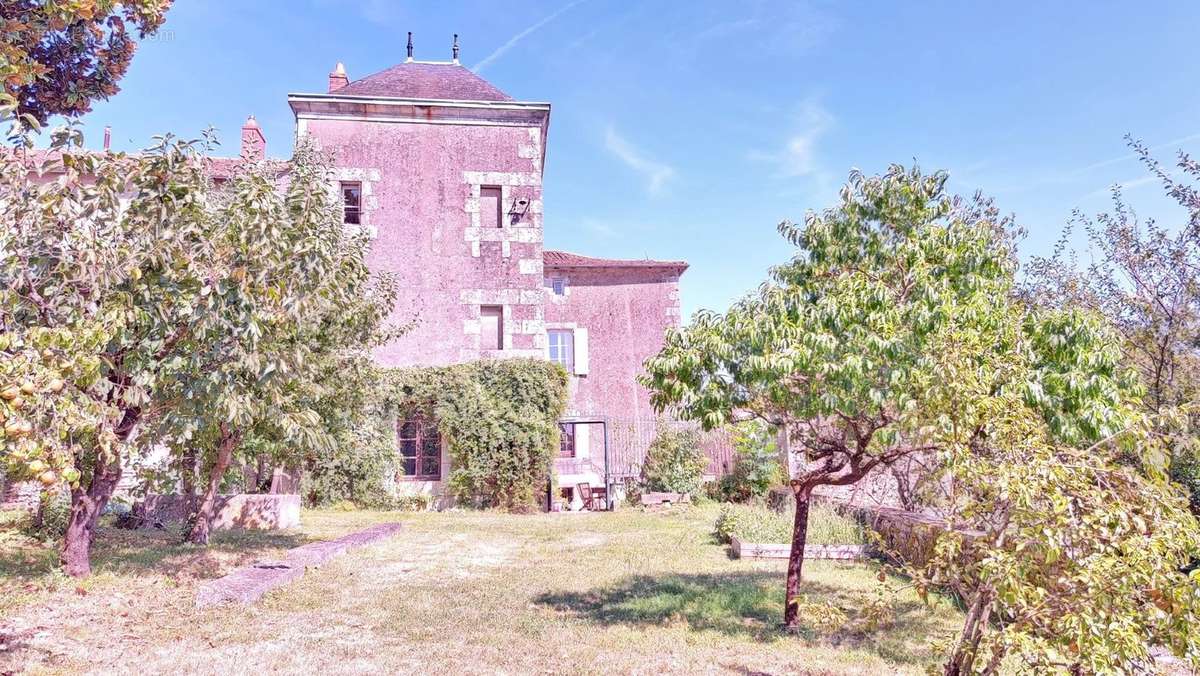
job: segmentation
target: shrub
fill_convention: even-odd
[[[707,465],[707,460],[699,447],[699,431],[689,427],[674,427],[660,421],[657,434],[650,446],[642,472],[642,488],[646,491],[671,492],[692,495],[697,493],[703,481],[703,473]]]
[[[39,511],[25,525],[24,530],[27,535],[40,540],[49,541],[58,541],[65,535],[70,515],[71,505],[69,495],[64,491],[42,491],[39,500]]]
[[[737,455],[733,470],[718,482],[713,497],[724,501],[741,502],[766,495],[769,490],[784,480],[785,474],[774,432],[769,426],[757,421],[741,423],[735,429],[734,444]]]
[[[716,521],[716,535],[719,541],[728,543],[735,534],[740,540],[757,543],[788,543],[792,541],[793,512],[781,514],[760,506],[724,504]],[[843,515],[834,507],[824,502],[815,501],[810,505],[807,544],[863,544],[866,540],[862,527],[853,519]]]
[[[414,494],[396,497],[392,502],[391,509],[396,511],[415,512],[419,512],[428,511],[432,505],[432,496],[425,494]]]

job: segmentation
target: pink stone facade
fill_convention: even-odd
[[[484,358],[551,357],[550,331],[559,345],[571,342],[569,419],[627,419],[653,416],[648,394],[636,381],[643,361],[661,348],[665,328],[679,324],[679,278],[687,266],[679,261],[606,260],[544,250],[542,180],[551,105],[516,101],[457,64],[409,61],[358,81],[349,79],[340,63],[329,77],[329,93],[289,95],[299,135],[333,155],[337,181],[359,193],[357,224],[373,238],[369,262],[375,270],[396,274],[400,290],[393,318],[412,323],[410,332],[376,352],[380,363],[391,366],[443,365]],[[561,486],[573,489],[579,482],[604,487],[603,436],[599,425],[579,428],[574,456],[556,461]],[[442,481],[400,482],[402,490],[442,494],[451,469],[443,451]]]

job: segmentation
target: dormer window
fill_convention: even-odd
[[[357,225],[361,224],[361,184],[358,182],[343,182],[340,184],[343,206],[343,224]]]

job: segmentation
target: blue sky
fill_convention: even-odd
[[[141,149],[159,132],[193,136],[211,124],[235,155],[240,124],[252,112],[263,126],[271,155],[288,155],[294,125],[285,94],[325,90],[327,72],[340,60],[353,80],[404,60],[405,31],[414,31],[418,59],[448,59],[451,33],[460,33],[463,62],[516,98],[554,103],[545,180],[546,246],[599,256],[686,259],[693,265],[683,278],[684,317],[700,307],[719,309],[763,280],[767,268],[789,256],[774,224],[832,204],[850,167],[878,173],[893,161],[949,171],[956,192],[985,191],[1029,230],[1022,254],[1046,253],[1076,207],[1092,213],[1108,206],[1107,186],[1126,183],[1127,197],[1141,212],[1167,221],[1179,216],[1123,145],[1126,132],[1142,138],[1169,161],[1177,148],[1200,152],[1200,96],[1194,50],[1200,3],[1050,2],[865,2],[559,0],[540,2],[353,0],[177,0],[159,37],[142,44],[119,94],[85,118],[90,146],[99,144],[103,125],[112,125],[114,148]]]

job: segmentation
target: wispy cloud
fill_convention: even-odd
[[[1090,172],[1094,170],[1128,161],[1136,159],[1139,156],[1134,153],[1128,153],[1124,155],[1097,162],[1077,168],[1070,173],[1075,174],[1081,174]],[[1177,149],[1180,145],[1198,140],[1200,140],[1200,133],[1196,133],[1161,143],[1148,148],[1151,152],[1169,148]]]
[[[1130,189],[1160,181],[1160,177],[1156,175],[1149,175],[1141,177],[1119,182],[1105,188],[1093,191],[1083,196],[1080,200],[1085,200],[1091,198],[1104,195],[1110,195],[1114,187],[1124,192]]]
[[[810,98],[800,104],[794,117],[794,126],[780,148],[772,151],[753,150],[747,155],[751,160],[775,164],[777,176],[785,178],[807,177],[824,178],[825,172],[820,161],[818,151],[818,143],[835,123],[835,117],[814,99]]]
[[[645,177],[647,191],[652,194],[660,192],[666,184],[676,176],[676,172],[673,167],[648,157],[642,149],[638,148],[616,132],[611,126],[606,129],[605,140],[605,146],[607,150],[619,159],[631,169]]]
[[[472,68],[473,72],[479,73],[506,53],[521,41],[553,20],[563,13],[584,1],[585,0],[573,0],[516,34],[483,59]]]

